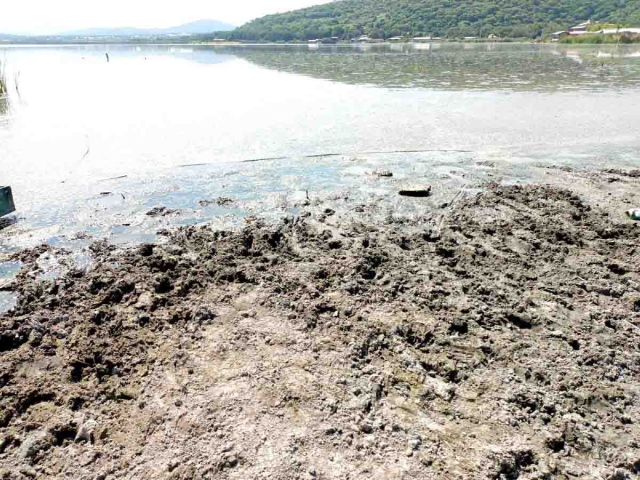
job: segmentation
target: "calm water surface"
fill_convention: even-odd
[[[503,174],[505,181],[532,181],[528,166],[541,163],[626,167],[639,165],[640,137],[640,47],[480,44],[422,44],[311,47],[305,46],[230,46],[224,47],[116,46],[0,48],[0,57],[7,65],[11,94],[8,102],[0,106],[0,184],[11,184],[19,210],[16,223],[0,232],[0,253],[44,242],[65,246],[84,245],[90,241],[81,232],[123,243],[152,238],[159,226],[213,221],[225,225],[240,222],[245,215],[277,216],[295,212],[309,189],[313,198],[334,202],[342,198],[411,214],[417,204],[396,198],[397,186],[410,182],[433,183],[443,199],[451,192],[487,178],[491,161],[510,166]],[[157,218],[144,215],[151,207],[163,205],[181,212]],[[228,196],[238,201],[230,206],[200,205],[199,200]],[[392,169],[394,180],[382,181],[366,174],[378,168]],[[268,158],[273,160],[246,163],[242,161]]]

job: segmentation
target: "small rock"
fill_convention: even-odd
[[[371,424],[369,423],[363,423],[362,425],[361,423],[360,429],[363,433],[368,434],[372,433],[373,432],[373,428]]]
[[[163,206],[158,206],[160,207],[155,207],[150,210],[145,214],[148,216],[155,217],[162,216],[166,216],[172,214],[177,213],[177,210],[169,209],[168,208]]]
[[[170,278],[166,275],[162,274],[155,277],[153,282],[156,293],[166,293],[170,291],[172,287]]]
[[[567,338],[566,334],[560,330],[554,330],[549,332],[549,336],[556,338],[562,339],[566,340]]]
[[[96,421],[90,419],[86,421],[82,424],[78,430],[75,438],[75,442],[84,441],[89,443],[93,443],[93,434],[95,429],[97,425]]]
[[[221,207],[227,207],[232,206],[235,202],[234,198],[224,197],[218,197],[211,200],[201,200],[197,203],[201,206],[204,207],[215,204]]]
[[[193,313],[193,320],[199,324],[210,324],[211,322],[216,316],[215,312],[207,307],[202,306],[195,309]]]
[[[134,308],[139,309],[148,309],[152,307],[153,305],[153,298],[150,292],[143,292],[139,297],[137,302],[134,306]]]
[[[145,243],[146,244],[141,244],[138,248],[138,253],[139,255],[147,257],[152,255],[153,254],[154,246],[153,244]]]
[[[421,444],[422,444],[422,440],[419,436],[412,439],[408,440],[408,445],[410,449],[414,451],[418,450]]]
[[[393,177],[393,173],[389,170],[376,170],[375,172],[374,170],[374,175],[378,176],[379,177]]]
[[[42,342],[43,336],[40,332],[34,329],[35,330],[32,330],[29,336],[29,344],[34,347],[35,347],[39,346]]]
[[[606,479],[608,480],[629,480],[631,477],[623,470],[618,469],[620,470],[617,470],[611,475]]]
[[[222,468],[232,468],[236,467],[238,463],[238,459],[237,455],[233,454],[227,454],[223,456],[222,463]]]
[[[437,397],[443,400],[448,402],[452,400],[455,395],[456,391],[455,386],[436,378],[427,377],[425,380],[425,392],[423,393],[423,397],[428,400]]]
[[[170,473],[171,472],[177,468],[180,464],[181,463],[179,459],[172,459],[172,460],[168,462],[167,469]]]
[[[39,452],[48,450],[52,446],[53,438],[47,431],[38,431],[30,434],[20,447],[17,454],[18,458],[25,460],[31,460],[38,455]]]
[[[20,469],[20,473],[26,477],[31,478],[36,478],[38,474],[36,470],[32,468],[25,467]]]
[[[226,444],[222,447],[221,452],[224,453],[230,452],[235,449],[235,444],[231,442]]]

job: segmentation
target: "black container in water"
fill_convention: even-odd
[[[15,206],[13,198],[12,193],[11,187],[7,186],[0,186],[0,217],[11,213],[15,211]]]

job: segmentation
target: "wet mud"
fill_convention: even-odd
[[[459,199],[441,215],[419,220],[391,217],[375,223],[307,212],[271,225],[257,220],[238,231],[223,232],[206,227],[185,227],[164,232],[165,242],[121,249],[102,241],[91,245],[94,262],[87,268],[70,267],[58,279],[37,279],[38,259],[52,248],[41,247],[16,254],[24,265],[10,286],[19,295],[16,307],[0,316],[0,478],[7,479],[394,479],[637,479],[640,466],[640,223],[612,213],[608,203],[581,196],[578,181],[574,190],[552,186],[489,186],[481,194]],[[628,186],[629,197],[637,201],[639,179],[610,172]]]

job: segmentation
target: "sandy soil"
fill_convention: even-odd
[[[571,184],[572,191],[554,186],[489,186],[481,195],[461,199],[428,221],[392,218],[376,223],[346,220],[330,211],[291,218],[273,226],[254,222],[241,231],[222,232],[192,227],[166,232],[167,243],[121,250],[102,242],[92,246],[95,263],[86,270],[72,268],[59,279],[36,281],[39,256],[60,252],[46,246],[16,255],[26,264],[10,288],[20,293],[18,307],[0,317],[0,478],[5,479],[548,479],[626,479],[640,476],[640,224],[623,217],[628,205],[640,206],[640,178],[621,171],[592,175],[550,169],[549,184]]]

